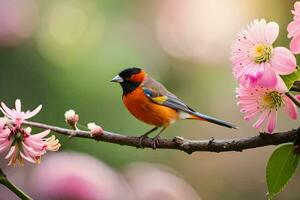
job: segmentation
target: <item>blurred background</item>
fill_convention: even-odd
[[[73,108],[80,116],[80,122],[83,126],[92,121],[102,126],[106,130],[127,135],[141,135],[151,128],[135,119],[124,107],[121,100],[121,89],[119,85],[110,83],[111,78],[124,68],[134,66],[143,68],[193,108],[201,112],[236,124],[241,129],[236,131],[205,123],[193,121],[181,121],[167,129],[162,137],[171,138],[178,135],[192,139],[207,139],[212,137],[219,139],[257,135],[258,131],[251,128],[251,123],[245,122],[236,104],[235,91],[237,84],[233,78],[229,58],[231,44],[239,31],[255,18],[264,18],[268,21],[276,21],[280,26],[280,34],[275,45],[288,46],[286,26],[292,19],[293,1],[204,0],[161,0],[145,1],[135,0],[127,1],[105,0],[0,0],[0,100],[12,106],[16,98],[20,98],[25,109],[32,109],[39,104],[43,104],[43,111],[32,120],[65,127],[64,112]],[[190,155],[174,150],[161,150],[141,149],[75,138],[70,139],[58,134],[62,144],[61,153],[45,155],[41,165],[36,166],[26,163],[27,167],[5,168],[11,179],[27,192],[39,199],[76,199],[73,197],[43,196],[51,187],[54,194],[58,189],[39,182],[59,171],[51,172],[51,161],[57,157],[52,170],[62,164],[62,174],[74,174],[66,179],[66,183],[73,182],[74,186],[63,186],[63,181],[51,180],[62,184],[64,191],[71,191],[87,181],[111,193],[125,194],[121,196],[101,196],[88,187],[91,196],[98,196],[94,199],[122,199],[159,200],[188,199],[228,200],[243,199],[265,199],[266,190],[265,177],[265,168],[268,158],[275,147],[266,147],[242,152],[214,153],[200,152]],[[300,176],[298,175],[276,199],[300,199],[298,183]],[[278,130],[282,131],[297,127],[298,123],[289,121],[284,114],[280,114]],[[177,187],[165,188],[173,184],[177,185],[188,198],[181,198]],[[100,175],[76,177],[83,171]],[[151,197],[142,196],[139,191],[150,191]],[[117,179],[116,183],[102,184]],[[151,172],[156,179],[147,177]],[[155,185],[161,186],[156,188],[149,187]],[[82,199],[80,195],[76,193],[78,199]],[[36,187],[43,184],[44,188]],[[14,198],[1,196],[5,199]],[[7,164],[2,162],[1,167]],[[0,190],[5,190],[1,185]],[[95,164],[83,164],[91,162]]]

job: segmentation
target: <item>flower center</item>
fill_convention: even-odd
[[[261,44],[256,44],[254,47],[252,54],[253,58],[256,63],[260,63],[267,62],[270,60],[272,52],[272,46],[265,44],[259,43]]]
[[[261,103],[262,107],[270,109],[277,109],[281,107],[283,103],[283,101],[282,94],[276,91],[271,91],[273,92],[266,92],[264,96],[262,97],[262,101]]]

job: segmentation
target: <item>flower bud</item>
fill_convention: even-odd
[[[97,125],[94,123],[89,123],[87,124],[89,131],[90,129],[90,135],[93,137],[101,136],[102,135],[104,131],[102,127]]]
[[[71,126],[74,130],[77,130],[77,123],[79,120],[79,115],[74,112],[76,111],[72,110],[69,110],[65,112],[65,120],[67,124]]]

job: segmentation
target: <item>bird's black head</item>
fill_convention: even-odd
[[[125,69],[119,73],[119,76],[123,78],[124,79],[129,79],[134,75],[139,74],[142,70],[140,68],[132,67],[134,68],[129,68]]]
[[[119,83],[122,87],[123,91],[123,95],[126,95],[130,93],[136,89],[145,79],[147,75],[146,74],[143,70],[139,68],[134,67],[132,68],[128,68],[122,71],[110,81]]]

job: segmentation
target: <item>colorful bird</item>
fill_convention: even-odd
[[[160,131],[153,139],[153,147],[155,148],[158,143],[159,135],[171,124],[182,119],[195,119],[210,122],[218,125],[236,129],[236,126],[226,122],[200,113],[190,108],[181,100],[169,91],[160,83],[155,80],[143,70],[139,68],[129,68],[122,71],[110,81],[120,83],[123,90],[123,94],[122,96],[123,102],[130,113],[140,120],[146,123],[154,126],[155,127],[141,136],[140,137],[140,143],[152,132],[162,127]]]

